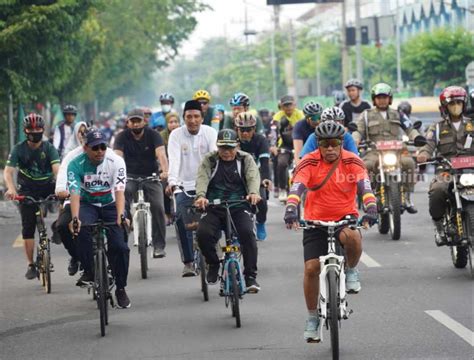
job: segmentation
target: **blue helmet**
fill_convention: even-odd
[[[244,93],[240,93],[241,92],[234,94],[234,95],[230,100],[229,104],[231,105],[229,106],[241,106],[248,107],[250,104],[250,100],[248,96]]]

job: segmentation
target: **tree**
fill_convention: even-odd
[[[433,32],[421,34],[413,38],[406,43],[403,49],[403,56],[402,61],[405,78],[421,90],[424,94],[432,94],[435,84],[439,82],[441,86],[456,85],[465,85],[465,80],[464,71],[468,63],[474,59],[474,42],[472,34],[464,29],[460,29],[453,31],[443,28]]]

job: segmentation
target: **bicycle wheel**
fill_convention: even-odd
[[[102,250],[99,250],[96,255],[95,280],[96,299],[99,311],[100,324],[100,328],[101,336],[105,336],[105,328],[107,321],[107,282],[107,276],[105,262],[105,255]]]
[[[231,261],[229,265],[229,272],[231,285],[231,289],[232,293],[230,295],[232,314],[235,318],[236,322],[236,327],[239,328],[241,327],[240,310],[239,306],[240,298],[240,291],[239,287],[238,271],[235,262]]]
[[[137,217],[139,235],[138,244],[138,250],[140,255],[141,275],[142,279],[147,279],[147,272],[148,268],[147,261],[147,239],[146,228],[147,224],[146,223],[146,217],[144,213],[140,212]]]
[[[329,324],[331,340],[332,356],[333,360],[339,359],[339,332],[338,334],[339,326],[339,312],[338,289],[338,277],[335,269],[329,268],[327,274],[328,278],[329,298]]]
[[[206,268],[206,264],[203,256],[201,252],[199,250],[198,262],[199,260],[199,267],[201,283],[201,288],[203,295],[204,301],[209,301],[208,291],[208,287],[206,279],[206,272],[207,274]]]
[[[46,293],[51,293],[51,269],[50,252],[47,250],[42,252],[42,272],[43,284],[45,288]]]

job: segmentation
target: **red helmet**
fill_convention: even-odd
[[[448,112],[447,105],[454,101],[463,101],[463,113],[466,107],[467,101],[467,93],[463,87],[457,86],[449,86],[442,91],[439,97],[440,101],[440,111],[443,116],[447,116]]]
[[[45,123],[43,117],[40,115],[35,113],[31,113],[24,117],[23,122],[23,128],[26,129],[33,129],[44,128]]]

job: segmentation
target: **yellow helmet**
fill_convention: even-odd
[[[195,92],[193,96],[193,100],[198,100],[202,99],[206,100],[210,102],[211,98],[211,97],[208,91],[201,89]]]

